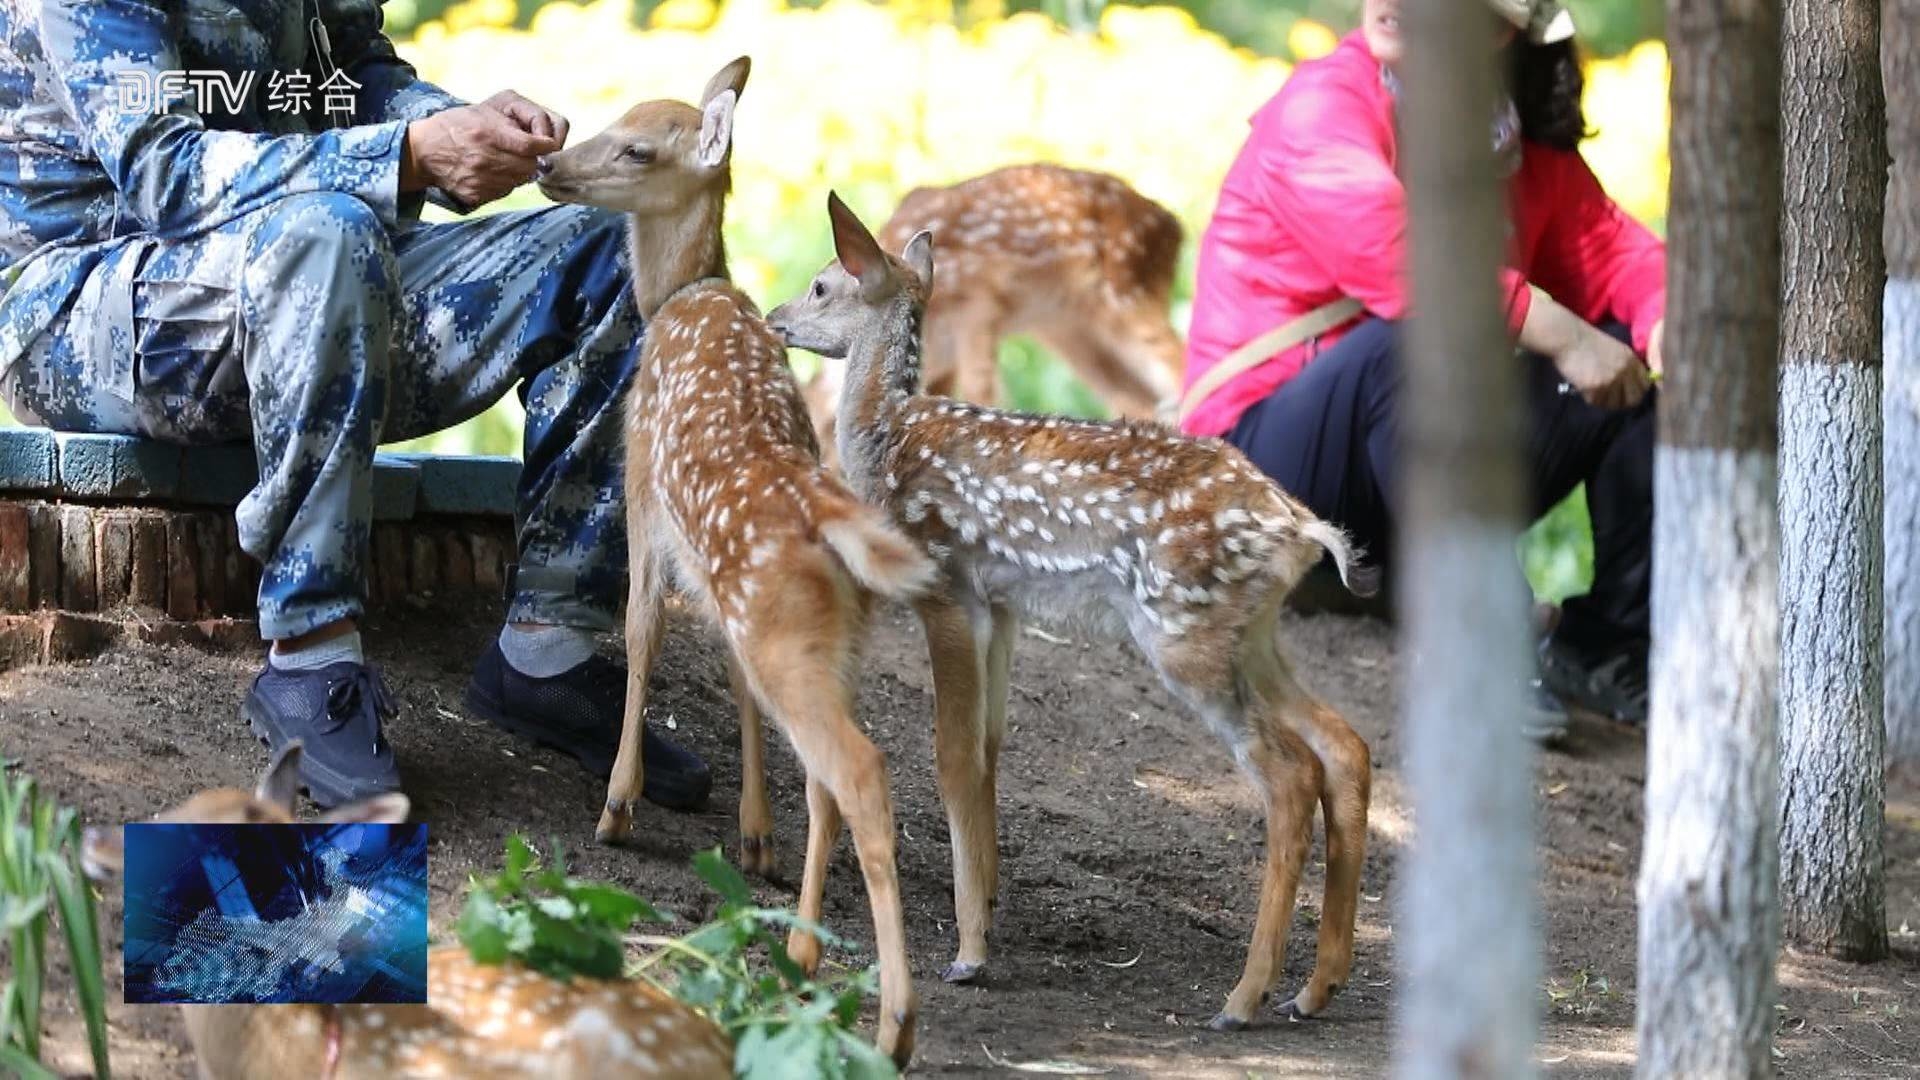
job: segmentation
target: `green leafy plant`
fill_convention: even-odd
[[[40,1036],[48,927],[56,913],[66,944],[96,1077],[109,1078],[102,955],[92,891],[79,869],[80,829],[75,811],[42,797],[31,777],[8,774],[0,778],[0,936],[6,943],[10,975],[0,987],[0,1066],[34,1080],[54,1075],[40,1064]]]
[[[604,979],[621,978],[625,965],[623,937],[636,921],[662,922],[670,918],[645,901],[618,887],[582,881],[568,876],[557,845],[553,865],[541,867],[535,851],[517,834],[507,839],[505,866],[501,873],[473,881],[456,932],[475,962],[497,964],[513,961],[562,980],[578,975]]]
[[[852,971],[826,964],[810,979],[786,952],[785,934],[798,927],[818,934],[826,948],[845,948],[844,943],[786,910],[755,906],[748,883],[715,848],[695,856],[694,869],[722,901],[713,919],[684,936],[628,935],[635,922],[666,923],[674,917],[620,887],[570,878],[558,849],[547,867],[523,837],[508,838],[503,872],[473,879],[456,934],[478,963],[521,963],[563,980],[576,976],[642,978],[710,1018],[735,1044],[735,1075],[746,1080],[770,1080],[804,1074],[834,1080],[877,1080],[897,1075],[894,1066],[855,1030],[864,1004],[878,993],[875,968]],[[645,950],[634,962],[625,958],[629,943]]]

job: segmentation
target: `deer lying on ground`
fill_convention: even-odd
[[[647,681],[663,628],[664,571],[668,568],[726,640],[743,742],[742,845],[750,868],[765,873],[773,855],[760,758],[759,708],[772,715],[806,768],[810,821],[805,880],[823,879],[843,814],[851,828],[873,911],[883,990],[878,1045],[903,1065],[910,1058],[915,1011],[895,864],[894,825],[884,758],[853,721],[853,671],[875,594],[906,599],[932,581],[934,564],[878,513],[822,468],[809,419],[779,340],[747,297],[730,285],[722,238],[734,104],[749,74],[744,57],[714,76],[698,109],[674,101],[640,104],[605,132],[543,161],[539,185],[553,199],[625,211],[630,215],[634,288],[647,329],[636,382],[627,400],[625,486],[632,568],[626,628],[630,675],[622,735],[597,836],[608,843],[629,834],[642,787],[641,737]],[[796,934],[793,951],[809,967],[818,961],[819,942]],[[817,921],[818,905],[801,913]]]
[[[461,946],[442,946],[428,951],[428,1005],[206,1005],[181,1007],[204,1080],[257,1080],[264,1077],[307,1077],[340,1080],[404,1077],[520,1078],[550,1080],[621,1080],[670,1077],[721,1080],[732,1075],[733,1050],[723,1033],[699,1014],[645,982],[610,982],[580,977],[564,984],[525,967],[474,964]],[[203,792],[152,821],[213,824],[292,824],[301,745],[294,741],[277,754],[253,792],[225,788]],[[88,877],[103,883],[121,875],[125,855],[120,830],[87,829],[83,848]],[[391,793],[321,815],[322,822],[400,823],[408,815],[409,801]]]
[[[908,194],[880,233],[887,250],[899,250],[916,233],[930,231],[942,254],[925,318],[923,376],[928,392],[989,406],[1001,403],[997,345],[1010,334],[1030,334],[1062,358],[1123,418],[1148,418],[1177,396],[1185,348],[1169,317],[1169,301],[1184,233],[1179,219],[1114,176],[1047,164],[1006,167],[949,187],[919,187]],[[829,359],[805,389],[821,445],[831,448],[844,367]]]
[[[1287,1009],[1297,1017],[1320,1013],[1349,974],[1370,787],[1370,751],[1344,719],[1300,687],[1278,645],[1275,622],[1285,595],[1327,551],[1354,592],[1370,591],[1376,573],[1360,566],[1344,535],[1293,500],[1226,443],[1182,437],[1150,422],[1099,423],[1010,413],[924,394],[919,391],[920,326],[934,272],[932,239],[922,232],[891,258],[836,196],[829,205],[838,260],[815,278],[808,293],[773,310],[768,321],[793,346],[848,360],[837,434],[847,479],[942,564],[944,589],[919,601],[934,668],[937,773],[951,826],[960,950],[943,976],[951,982],[973,980],[985,964],[989,914],[997,885],[996,762],[1006,725],[1008,666],[1018,618],[1065,621],[1132,639],[1171,692],[1223,738],[1267,804],[1267,861],[1254,936],[1242,977],[1211,1026],[1226,1031],[1244,1026],[1276,980],[1317,801],[1326,811],[1328,866],[1315,971]]]

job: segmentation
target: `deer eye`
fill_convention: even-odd
[[[655,153],[652,147],[642,145],[631,145],[622,152],[622,158],[639,165],[651,165],[655,159]]]
[[[827,291],[824,282],[817,280],[813,283],[812,290],[812,296],[816,299],[820,299],[825,297]]]

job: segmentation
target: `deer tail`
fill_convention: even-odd
[[[1357,597],[1371,597],[1377,593],[1381,576],[1379,568],[1361,562],[1361,553],[1343,531],[1328,522],[1315,519],[1301,529],[1302,534],[1327,550],[1333,557],[1344,585]]]
[[[908,599],[925,591],[935,581],[938,565],[887,520],[880,511],[850,495],[837,492],[820,501],[816,518],[821,536],[855,580],[874,593],[893,599]]]

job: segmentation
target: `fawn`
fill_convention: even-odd
[[[886,250],[899,250],[917,233],[930,230],[942,253],[925,317],[923,376],[927,391],[985,405],[1000,404],[997,346],[1009,334],[1030,333],[1063,359],[1122,417],[1147,418],[1177,397],[1185,347],[1169,316],[1170,294],[1184,237],[1176,216],[1111,175],[1045,164],[1006,167],[948,187],[918,187],[905,197],[879,235]],[[822,445],[831,448],[844,368],[829,360],[804,390]]]
[[[884,757],[853,721],[853,669],[875,594],[905,599],[932,582],[935,565],[876,511],[821,467],[813,430],[783,349],[750,300],[729,283],[722,236],[734,106],[749,73],[745,57],[713,76],[699,110],[677,102],[645,102],[597,137],[545,159],[539,183],[549,196],[629,213],[635,293],[648,329],[626,415],[625,493],[632,566],[626,628],[630,673],[622,736],[597,835],[609,843],[628,835],[642,787],[641,737],[646,687],[663,623],[663,572],[670,566],[695,605],[725,636],[743,746],[742,836],[747,868],[765,874],[772,864],[771,829],[761,765],[760,708],[772,715],[806,768],[810,823],[804,880],[822,879],[844,814],[866,878],[883,974],[879,1046],[903,1065],[910,1058],[915,1011],[895,864],[894,826]],[[808,968],[818,962],[819,942],[796,933],[792,951]],[[818,904],[801,914],[817,921]]]
[[[768,321],[792,345],[848,360],[837,434],[846,477],[942,564],[944,588],[919,601],[934,668],[937,773],[952,833],[959,951],[943,977],[964,982],[977,976],[986,960],[986,934],[997,881],[995,765],[1005,730],[1008,670],[1017,618],[1065,621],[1133,640],[1171,692],[1222,737],[1267,804],[1267,859],[1256,928],[1242,977],[1211,1026],[1226,1031],[1243,1027],[1276,980],[1317,801],[1326,811],[1328,868],[1315,971],[1288,1009],[1296,1017],[1320,1013],[1349,974],[1370,787],[1368,746],[1338,714],[1302,689],[1278,647],[1275,622],[1285,595],[1323,555],[1330,552],[1350,590],[1369,592],[1378,573],[1360,566],[1344,535],[1280,490],[1242,455],[1220,441],[1185,438],[1149,421],[1090,422],[1016,414],[920,393],[920,324],[934,276],[932,237],[923,231],[892,258],[836,196],[828,199],[838,260],[814,279],[808,293],[773,310]]]
[[[733,1050],[723,1033],[699,1014],[645,982],[609,982],[580,977],[564,984],[528,968],[474,964],[461,946],[441,946],[428,951],[428,1004],[375,1006],[276,1005],[272,1006],[220,1005],[182,1006],[185,1022],[204,1080],[254,1080],[261,1077],[371,1078],[445,1076],[484,1078],[681,1078],[721,1080],[732,1075]],[[276,755],[252,792],[229,788],[201,792],[153,821],[216,824],[291,824],[301,746],[296,740]],[[83,854],[89,878],[104,883],[120,876],[125,858],[120,830],[87,829]],[[409,814],[408,798],[391,793],[321,815],[324,822],[399,823]]]

